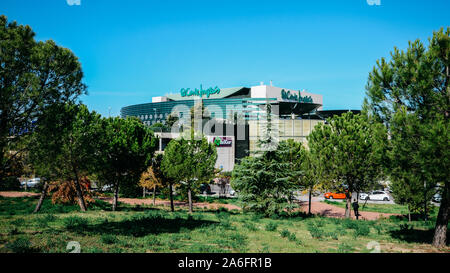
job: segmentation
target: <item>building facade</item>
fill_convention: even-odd
[[[204,133],[210,142],[216,143],[218,154],[216,167],[228,171],[232,170],[237,160],[250,154],[258,149],[258,141],[267,131],[268,122],[270,119],[271,135],[278,141],[293,139],[300,142],[306,143],[306,139],[316,124],[325,122],[325,118],[333,114],[339,114],[339,111],[322,111],[323,99],[322,95],[301,91],[260,84],[259,86],[226,88],[210,87],[204,90],[203,86],[194,89],[184,88],[177,93],[152,98],[152,102],[122,107],[121,112],[122,117],[133,116],[141,119],[143,123],[151,127],[159,138],[159,150],[162,151],[171,139],[179,137],[183,131],[193,126]],[[167,124],[168,116],[176,117],[177,121],[168,128]],[[270,117],[268,113],[268,105],[270,105]],[[203,109],[198,111],[193,109]]]

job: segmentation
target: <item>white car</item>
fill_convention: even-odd
[[[21,186],[23,187],[27,186],[26,187],[32,188],[37,186],[40,182],[40,178],[32,178],[34,179],[30,179],[26,181],[21,182]]]
[[[385,201],[389,201],[390,199],[390,197],[388,193],[384,191],[374,191],[368,194],[364,193],[362,193],[360,195],[360,199],[364,200],[368,200]]]

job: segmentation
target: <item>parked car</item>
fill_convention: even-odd
[[[385,201],[389,201],[390,199],[390,197],[388,193],[384,191],[374,191],[364,196],[362,192],[360,195],[360,199],[365,200],[370,200]]]
[[[40,178],[34,178],[24,181],[21,182],[21,187],[26,188],[24,187],[32,188],[36,187],[40,182]]]
[[[206,192],[206,194],[211,194],[211,189],[210,185],[206,184],[201,184],[200,187],[200,192],[202,193]]]
[[[440,193],[437,193],[433,195],[432,200],[432,201],[436,203],[440,203],[442,199],[442,197]]]
[[[324,194],[324,198],[329,199],[344,199],[346,198],[346,194],[344,193],[340,193],[328,192]]]
[[[359,199],[362,200],[366,200],[369,195],[369,193],[360,193],[359,195]]]

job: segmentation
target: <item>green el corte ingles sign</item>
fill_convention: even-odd
[[[312,97],[310,96],[306,96],[302,97],[300,94],[300,90],[298,94],[299,95],[289,92],[291,91],[285,91],[283,88],[281,91],[281,96],[283,100],[286,100],[297,101],[301,103],[313,103]]]
[[[213,88],[211,87],[207,89],[203,89],[201,84],[199,89],[196,88],[191,90],[190,88],[182,88],[180,91],[181,97],[199,96],[202,97],[203,97],[205,94],[208,99],[212,94],[218,94],[220,93],[220,89],[217,86]]]

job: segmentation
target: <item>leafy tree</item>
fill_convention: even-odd
[[[235,166],[232,175],[231,185],[233,189],[239,191],[239,195],[245,204],[247,209],[263,213],[266,215],[280,214],[285,210],[290,210],[295,207],[293,203],[294,197],[293,191],[298,188],[298,182],[300,174],[299,169],[295,167],[298,161],[298,154],[294,154],[288,142],[280,142],[277,150],[270,150],[262,152],[262,154],[250,157],[243,158],[239,164]]]
[[[301,163],[302,177],[301,185],[308,190],[309,195],[308,202],[308,214],[311,214],[312,193],[315,189],[315,188],[319,186],[324,179],[324,167],[321,163],[321,157],[323,156],[312,148],[308,149],[303,149],[301,157],[302,159]]]
[[[162,187],[164,184],[164,177],[162,172],[160,168],[162,160],[162,156],[163,155],[159,154],[153,158],[152,163],[147,169],[146,171],[142,173],[139,183],[140,186],[144,188],[144,198],[145,196],[145,189],[153,189],[153,205],[156,205],[156,188],[158,187]]]
[[[450,89],[449,85],[450,77],[450,27],[434,32],[427,49],[419,40],[410,43],[406,51],[401,51],[395,47],[391,55],[391,60],[387,61],[383,58],[377,62],[376,66],[370,74],[367,86],[367,98],[364,105],[371,115],[387,125],[392,141],[389,142],[391,151],[389,158],[390,170],[390,177],[393,182],[404,185],[403,189],[409,189],[412,195],[420,194],[424,196],[423,205],[427,203],[429,189],[439,184],[443,189],[442,199],[437,217],[433,245],[437,247],[442,247],[446,245],[449,214],[450,191],[449,187],[450,151],[449,145]],[[424,183],[423,187],[419,187],[420,183]]]
[[[322,165],[327,180],[323,182],[328,189],[343,191],[345,188],[346,196],[346,209],[345,216],[350,218],[352,192],[357,192],[364,191],[372,188],[375,181],[380,178],[381,170],[380,153],[378,136],[384,131],[380,124],[371,124],[367,117],[359,114],[355,116],[352,112],[348,112],[340,116],[335,116],[328,120],[328,124],[319,123],[308,137],[309,145],[316,155],[320,155],[318,164]]]
[[[239,195],[245,203],[247,209],[263,213],[266,215],[279,214],[286,210],[290,210],[294,207],[293,203],[294,197],[293,190],[298,189],[300,182],[300,158],[301,145],[291,140],[278,143],[272,133],[272,117],[271,106],[268,102],[266,105],[266,120],[262,119],[264,131],[257,144],[258,148],[251,157],[244,157],[239,164],[235,166],[232,175],[231,185],[235,190],[239,191]]]
[[[194,136],[194,130],[190,129],[189,136],[182,135],[181,138],[171,140],[165,149],[161,167],[166,176],[173,179],[181,184],[188,194],[189,208],[189,212],[192,213],[192,198],[193,190],[197,189],[201,183],[208,182],[214,176],[215,172],[214,168],[217,158],[217,152],[214,143],[208,143],[206,138],[200,134]]]
[[[80,180],[91,172],[97,158],[97,151],[99,150],[98,141],[102,135],[100,115],[95,112],[90,112],[86,106],[68,103],[63,104],[56,104],[50,107],[39,123],[39,125],[33,133],[30,143],[30,159],[37,173],[48,181],[74,181],[78,202],[82,211],[87,211]],[[36,211],[39,210],[41,202],[36,206]]]
[[[43,42],[35,42],[34,33],[29,26],[19,25],[15,22],[7,22],[7,18],[3,14],[0,18],[0,143],[0,183],[5,178],[13,166],[13,162],[21,153],[26,152],[28,146],[19,146],[19,142],[34,128],[47,108],[55,104],[75,101],[78,96],[85,93],[86,87],[82,82],[83,75],[80,64],[76,56],[68,49],[58,46],[51,40]]]
[[[166,124],[169,128],[173,128],[172,127],[179,119],[178,115],[176,113],[172,113],[168,115],[166,119]]]
[[[143,124],[138,119],[129,117],[125,119],[118,117],[112,117],[104,120],[104,134],[99,140],[101,146],[95,166],[95,171],[101,184],[107,184],[114,187],[113,211],[117,209],[119,190],[120,187],[138,187],[140,177],[150,163],[156,148],[156,139],[150,129]]]

